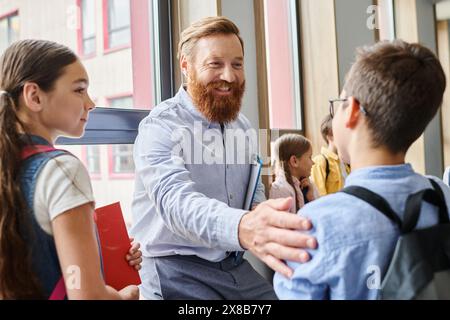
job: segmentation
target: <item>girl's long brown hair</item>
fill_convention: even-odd
[[[22,133],[26,133],[27,129],[24,123],[18,118],[18,112],[24,85],[29,82],[35,83],[45,92],[50,92],[58,78],[64,73],[65,67],[75,62],[77,58],[73,52],[66,47],[53,42],[40,40],[24,40],[15,43],[8,48],[0,59],[0,90],[8,93],[0,95],[0,299],[29,299],[44,298],[41,284],[32,268],[30,244],[25,238],[32,236],[31,224],[27,210],[29,210],[20,188],[21,151],[25,143],[21,137]]]
[[[277,139],[275,143],[275,172],[282,170],[286,177],[287,182],[291,185],[294,191],[295,199],[296,212],[300,209],[298,205],[296,190],[293,181],[292,176],[289,165],[289,161],[292,156],[300,157],[306,153],[311,147],[310,141],[303,136],[298,134],[286,134]]]

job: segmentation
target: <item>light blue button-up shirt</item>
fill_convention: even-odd
[[[204,259],[216,262],[225,258],[229,251],[242,251],[238,237],[238,226],[242,217],[246,212],[243,208],[253,160],[257,150],[257,135],[247,119],[241,113],[235,122],[227,124],[222,129],[219,123],[211,123],[197,110],[187,92],[181,87],[175,97],[160,104],[140,123],[139,131],[134,148],[134,158],[136,169],[136,176],[134,198],[132,206],[133,224],[131,234],[141,243],[143,256],[152,257],[175,255],[196,255]],[[255,205],[265,200],[263,183],[259,182],[253,203]]]
[[[295,271],[291,281],[277,273],[274,278],[275,291],[280,299],[376,299],[378,294],[378,285],[390,262],[399,234],[397,226],[369,204],[350,195],[337,193],[316,200],[302,208],[298,213],[304,216],[310,218],[314,227],[311,234],[317,238],[319,245],[317,250],[310,251],[313,260],[305,264],[288,263]],[[372,167],[356,170],[348,176],[345,186],[356,185],[368,188],[385,198],[402,220],[407,196],[427,188],[433,188],[426,177],[415,173],[410,165]],[[438,222],[438,209],[424,201],[418,228],[430,227]],[[445,194],[447,206],[450,202],[450,190],[439,179],[435,178]]]

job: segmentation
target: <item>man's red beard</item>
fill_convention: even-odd
[[[210,122],[227,123],[231,122],[237,119],[241,108],[243,95],[245,91],[245,81],[240,85],[237,83],[229,83],[225,81],[219,81],[210,83],[206,85],[199,83],[196,79],[192,79],[187,86],[195,105],[198,109]],[[214,93],[215,88],[227,87],[231,88],[231,95],[227,96],[221,96]]]

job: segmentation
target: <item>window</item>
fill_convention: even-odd
[[[131,96],[122,96],[124,97],[112,98],[114,99],[109,99],[109,107],[112,108],[132,109],[134,104],[133,103],[133,97]]]
[[[133,146],[129,145],[112,145],[112,172],[110,173],[117,174],[133,174],[135,169],[134,165],[133,156]]]
[[[82,56],[89,56],[93,55],[96,51],[96,39],[95,6],[95,1],[89,0],[80,0],[79,4],[81,12],[81,29],[80,27],[81,34],[78,36],[80,37],[79,50]]]
[[[0,14],[0,54],[4,52],[13,42],[19,40],[19,34],[20,28],[18,11],[8,14],[2,17]]]
[[[129,46],[131,42],[131,30],[130,26],[131,22],[130,17],[130,0],[104,0],[104,3],[106,3],[106,11],[107,17],[105,17],[107,29],[107,31],[105,34],[105,49],[111,49]]]
[[[96,145],[92,145],[94,146],[86,146],[86,151],[85,149],[86,155],[86,166],[90,174],[101,174],[100,150],[100,146]]]

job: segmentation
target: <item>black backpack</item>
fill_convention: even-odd
[[[386,273],[382,279],[378,298],[387,300],[434,299],[450,299],[450,222],[444,195],[438,183],[433,180],[429,179],[434,189],[426,189],[410,195],[407,200],[405,210],[404,220],[402,221],[383,197],[365,188],[357,186],[351,186],[344,188],[341,192],[354,196],[368,203],[378,210],[397,225],[400,231],[400,235],[392,258]],[[421,207],[423,200],[439,208],[439,224],[424,229],[415,230],[420,215]]]

